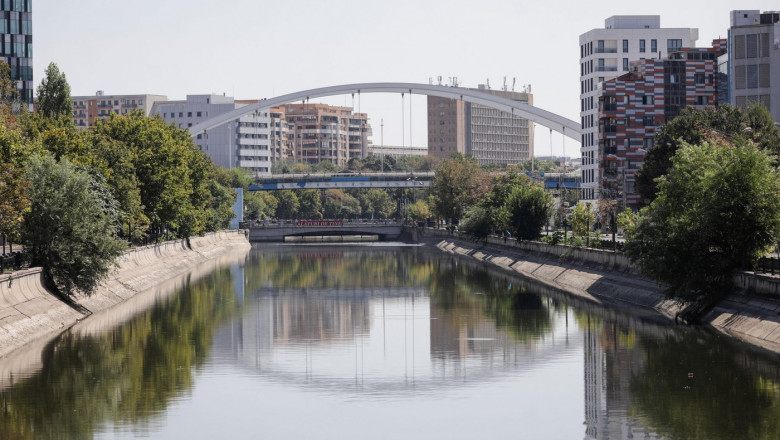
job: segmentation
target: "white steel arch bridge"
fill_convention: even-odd
[[[510,113],[551,129],[580,142],[581,130],[581,125],[577,122],[543,109],[509,99],[476,90],[438,85],[410,83],[398,83],[382,82],[380,83],[362,83],[332,86],[300,91],[260,101],[211,118],[189,128],[190,134],[194,137],[210,129],[235,120],[244,115],[282,105],[321,97],[351,94],[372,93],[392,93],[425,95],[460,100],[492,108]]]

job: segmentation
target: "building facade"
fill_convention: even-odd
[[[718,105],[723,99],[719,94],[728,77],[718,71],[718,60],[727,51],[727,40],[714,40],[711,48],[684,48],[670,53],[667,59],[644,59],[632,62],[628,73],[601,83],[598,104],[598,173],[599,177],[597,198],[617,199],[619,206],[635,210],[643,204],[634,188],[635,175],[642,165],[645,153],[654,146],[656,130],[663,124],[675,118],[686,107],[701,109]]]
[[[230,169],[237,167],[243,168],[255,176],[270,174],[272,161],[271,146],[270,142],[272,122],[269,111],[256,111],[197,135],[194,140],[195,144],[213,160],[215,164]],[[257,101],[238,101],[223,95],[188,95],[186,100],[157,102],[152,109],[152,114],[161,116],[167,123],[173,123],[180,128],[185,129],[211,118]]]
[[[614,16],[606,19],[604,29],[592,29],[579,37],[580,51],[581,118],[582,130],[581,144],[583,199],[594,202],[600,195],[599,184],[602,178],[599,173],[600,158],[599,147],[599,100],[602,90],[602,84],[611,79],[629,72],[631,62],[641,59],[666,59],[669,53],[685,48],[695,47],[699,29],[687,28],[660,28],[660,16],[651,16]]]
[[[481,164],[513,165],[530,159],[533,154],[533,126],[528,120],[512,114],[487,107],[458,100],[429,96],[427,100],[428,120],[428,151],[430,155],[443,159],[450,157],[454,153],[469,154]],[[480,85],[476,90],[527,104],[533,106],[533,94],[506,90],[492,90],[484,85]]]
[[[774,117],[776,122],[780,122],[780,12],[761,12],[757,10],[733,10],[730,15],[728,70],[731,79],[729,83],[729,103],[742,109],[754,103],[760,103],[766,106]]]
[[[288,147],[293,153],[295,159],[304,163],[315,164],[321,161],[329,161],[338,166],[346,166],[351,157],[361,159],[367,156],[370,145],[371,128],[366,113],[354,113],[352,107],[340,107],[323,104],[310,104],[288,104],[282,107],[271,110],[279,115],[283,114],[288,124]]]
[[[0,51],[1,49],[0,59],[10,66],[10,79],[15,81],[19,92],[21,101],[31,109],[34,101],[33,68],[32,5],[32,0],[0,0]]]
[[[157,102],[168,100],[166,96],[145,94],[141,95],[105,95],[103,91],[99,91],[93,96],[72,96],[71,98],[73,105],[73,119],[76,126],[83,129],[92,127],[99,121],[107,119],[111,114],[122,115],[130,113],[134,111],[142,111],[146,117],[150,115],[153,105]]]

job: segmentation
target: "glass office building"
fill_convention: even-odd
[[[33,51],[32,28],[32,0],[0,0],[0,59],[10,65],[10,75],[12,80],[17,81],[17,88],[20,93],[21,100],[31,107],[34,99],[33,84]]]

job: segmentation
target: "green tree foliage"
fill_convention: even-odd
[[[322,205],[319,190],[313,189],[309,189],[307,190],[302,190],[298,191],[298,199],[300,204],[299,206],[298,215],[300,218],[313,219],[322,219]]]
[[[36,111],[46,118],[57,119],[64,115],[71,119],[72,115],[72,104],[70,87],[66,79],[65,73],[60,71],[57,65],[52,62],[48,66],[45,72],[45,76],[41,83],[37,89]]]
[[[420,199],[409,205],[408,209],[409,211],[409,215],[412,219],[420,221],[430,219],[433,215],[429,205],[425,200]]]
[[[393,201],[385,190],[374,188],[359,192],[358,200],[360,201],[362,213],[366,216],[370,216],[371,219],[378,218],[388,218],[392,214],[394,207]]]
[[[0,126],[0,234],[5,236],[14,235],[19,232],[23,214],[29,206],[29,200],[27,196],[27,188],[30,182],[25,175],[25,169],[29,151],[23,143],[19,135]]]
[[[456,225],[467,209],[473,205],[488,192],[490,184],[488,174],[480,168],[475,159],[456,154],[455,153],[452,158],[442,162],[437,169],[430,190],[435,202],[432,208],[435,214],[446,219],[451,219]]]
[[[499,211],[499,220],[498,224],[501,228],[511,232],[513,236],[519,240],[532,240],[538,238],[543,227],[547,222],[553,211],[553,199],[541,186],[526,178],[522,184],[517,184],[513,186],[504,204]]]
[[[118,240],[115,233],[118,219],[118,206],[100,175],[91,174],[66,161],[57,162],[51,156],[33,157],[28,170],[30,209],[24,217],[23,239],[27,246],[33,265],[43,267],[45,280],[63,294],[72,295],[78,292],[90,294],[113,265],[114,259],[120,255],[125,247],[124,242]]]
[[[125,116],[117,116],[97,125],[94,131],[95,141],[122,144],[135,176],[144,213],[153,228],[167,230],[179,238],[200,234],[214,227],[213,223],[207,222],[206,213],[213,196],[209,182],[214,176],[211,161],[194,144],[186,131],[167,125],[160,117],[146,118],[139,111]]]
[[[776,154],[780,152],[780,132],[774,125],[772,116],[764,106],[757,104],[744,111],[728,105],[700,110],[685,107],[679,116],[661,127],[656,136],[655,143],[645,156],[642,167],[636,175],[637,189],[642,197],[651,201],[655,199],[658,189],[655,179],[666,174],[672,165],[671,159],[682,144],[699,145],[711,141],[729,142],[741,140],[753,141],[763,149],[771,151]]]
[[[277,200],[276,217],[283,219],[290,219],[297,218],[298,212],[300,207],[300,203],[298,197],[294,191],[288,190],[277,191],[275,195]]]
[[[495,176],[490,191],[480,198],[478,204],[468,210],[464,220],[467,224],[459,229],[475,238],[484,238],[495,230],[508,231],[516,238],[528,240],[538,238],[540,232],[552,212],[552,197],[546,193],[540,184],[529,177],[518,167],[508,167],[503,174]]]
[[[740,268],[749,269],[776,241],[780,228],[780,176],[773,166],[767,153],[744,141],[738,141],[734,146],[714,145],[690,146],[683,144],[672,159],[672,167],[666,176],[659,179],[658,196],[650,205],[641,211],[632,239],[626,243],[626,251],[633,260],[639,263],[643,272],[666,285],[670,295],[695,299],[703,294],[716,297],[730,287],[733,270]]]
[[[571,222],[572,231],[575,236],[586,236],[589,234],[591,225],[595,220],[595,215],[592,210],[590,204],[582,202],[578,202],[575,206],[572,213],[570,222]]]
[[[278,202],[277,198],[268,192],[260,191],[244,191],[244,199],[245,219],[250,220],[260,220],[275,216],[277,210]]]
[[[482,204],[478,204],[467,211],[459,224],[459,231],[477,240],[483,240],[489,236],[495,229],[495,221],[491,209]]]

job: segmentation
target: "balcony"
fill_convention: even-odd
[[[617,48],[608,48],[604,47],[602,48],[597,48],[593,51],[596,53],[617,53]]]
[[[594,70],[597,72],[616,72],[617,70],[617,66],[596,66]]]

